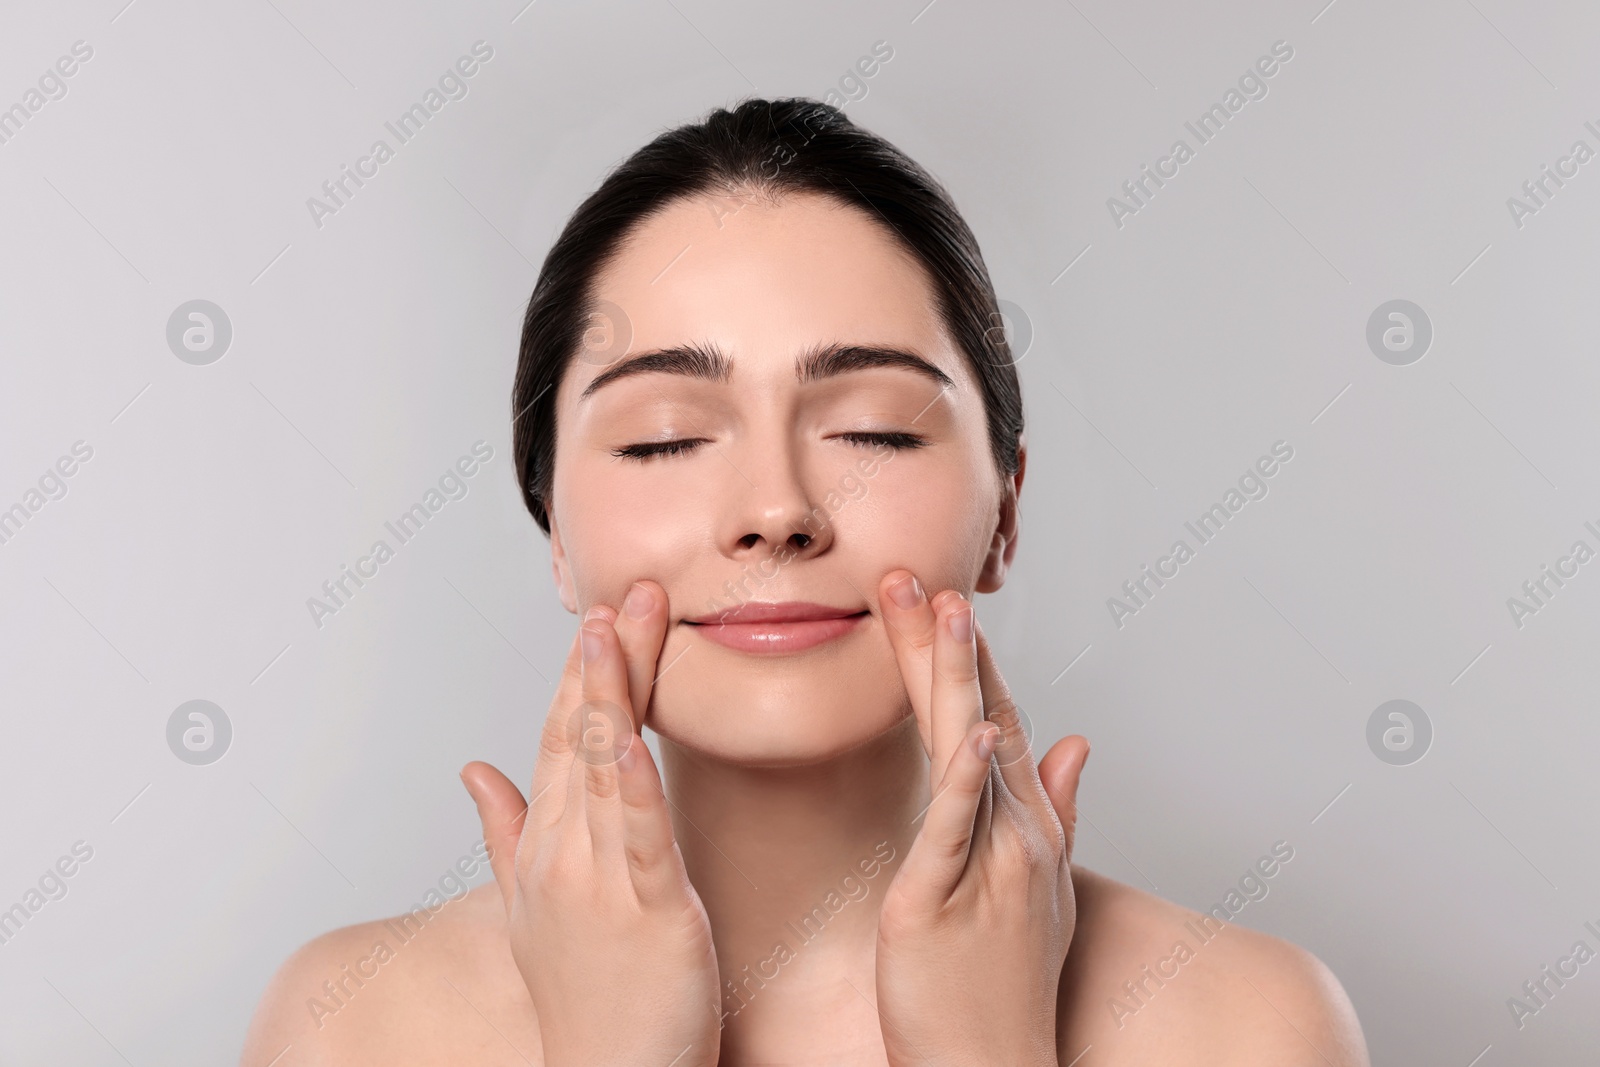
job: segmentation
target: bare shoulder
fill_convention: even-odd
[[[492,881],[433,910],[423,906],[394,918],[351,925],[317,936],[289,956],[271,979],[255,1011],[241,1056],[240,1067],[301,1067],[448,1062],[539,1064],[542,1060],[533,1009],[509,951],[501,899]]]
[[[1338,979],[1318,957],[1293,943],[1179,905],[1075,865],[1072,870],[1078,909],[1076,928],[1061,982],[1057,1016],[1063,1064],[1091,1048],[1081,1067],[1154,1062],[1197,1067],[1239,1065],[1370,1067],[1365,1042],[1353,1006]]]

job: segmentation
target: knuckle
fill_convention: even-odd
[[[602,800],[610,800],[619,796],[619,784],[613,769],[609,766],[589,765],[585,775],[586,790],[591,797]]]
[[[1007,696],[985,708],[985,717],[999,727],[1002,733],[1000,741],[1001,746],[1014,745],[1018,752],[1027,746],[1028,742],[1026,729],[1019,706]]]
[[[562,765],[572,757],[573,749],[571,744],[559,735],[547,734],[541,737],[536,761],[541,765],[541,769],[551,772]]]
[[[665,804],[664,795],[653,785],[636,783],[627,790],[619,790],[622,806],[631,818],[641,820],[653,820],[658,817],[658,811]]]
[[[886,943],[895,943],[914,936],[921,923],[915,902],[899,886],[893,886],[887,891],[880,911],[879,924],[879,937]]]
[[[572,734],[566,715],[553,708],[541,733],[539,745],[539,756],[549,762],[560,762],[571,756],[574,750],[575,739]]]
[[[963,684],[975,683],[979,677],[979,669],[975,658],[965,649],[953,646],[944,657],[944,661],[940,665],[940,670]]]
[[[998,822],[991,832],[993,840],[993,850],[1001,870],[1013,874],[1034,867],[1039,849],[1029,838],[1028,834],[1020,829],[1008,818]]]
[[[1067,832],[1058,819],[1051,818],[1047,829],[1046,856],[1053,867],[1058,867],[1065,862],[1069,854],[1069,838]]]
[[[942,835],[933,842],[935,854],[941,861],[952,862],[962,857],[969,847],[969,838],[967,834],[959,831]]]
[[[1056,819],[1041,820],[1015,799],[1007,799],[1005,818],[997,819],[991,832],[997,857],[1004,868],[1015,873],[1025,872],[1030,875],[1037,872],[1058,870],[1066,851],[1065,834]]]
[[[634,869],[643,875],[650,876],[659,873],[666,865],[667,857],[656,850],[630,842],[624,846],[627,863]]]
[[[586,896],[590,864],[587,849],[581,848],[575,835],[563,835],[553,846],[539,849],[529,873],[530,880],[542,895],[559,900],[576,900]]]

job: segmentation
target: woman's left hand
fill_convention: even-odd
[[[881,609],[931,762],[932,798],[917,837],[885,895],[880,914],[876,961],[877,1007],[890,1064],[1057,1066],[1056,1007],[1059,979],[1075,926],[1076,912],[1070,869],[1078,783],[1088,752],[1087,740],[1076,734],[1062,740],[1036,765],[1022,722],[965,597],[948,589],[929,600],[910,571],[898,570],[886,575],[879,587]]]

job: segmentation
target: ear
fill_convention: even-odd
[[[1020,529],[1020,510],[1019,499],[1025,473],[1027,456],[1025,434],[1018,436],[1018,468],[1014,474],[1002,480],[997,524],[974,591],[982,593],[991,593],[999,590],[1002,586],[1014,556]]]
[[[553,513],[547,511],[550,527],[552,576],[562,604],[570,613],[577,614],[577,604],[574,585],[569,564],[563,546],[558,524]]]

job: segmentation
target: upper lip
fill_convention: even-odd
[[[809,602],[792,601],[788,602],[748,602],[722,611],[685,619],[687,623],[699,625],[773,623],[781,623],[841,618],[864,613],[866,608],[844,608]]]

